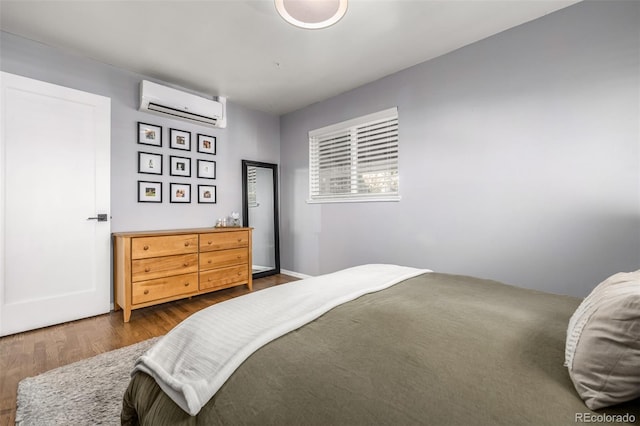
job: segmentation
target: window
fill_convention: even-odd
[[[400,200],[398,186],[398,118],[397,107],[318,129],[309,132],[309,152],[310,158],[309,179],[310,185],[308,202],[318,202],[396,201]]]

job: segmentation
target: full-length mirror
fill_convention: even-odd
[[[274,164],[246,160],[242,160],[243,194],[243,225],[253,228],[252,254],[253,272],[253,277],[257,278],[280,273],[279,237],[278,195],[277,191],[278,183],[278,166]]]

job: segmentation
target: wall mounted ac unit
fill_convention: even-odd
[[[216,101],[148,81],[143,80],[140,85],[140,110],[154,113],[168,117],[179,119],[203,125],[222,128],[226,128],[226,98],[218,97]]]

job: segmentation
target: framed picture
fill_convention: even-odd
[[[191,203],[191,184],[171,183],[170,186],[170,203]]]
[[[191,159],[186,157],[170,156],[170,176],[178,176],[191,177]]]
[[[162,145],[162,128],[163,127],[141,122],[138,122],[138,143],[140,144],[156,146],[161,147]]]
[[[162,203],[162,183],[160,182],[138,181],[138,202],[145,202]]]
[[[162,154],[157,154],[145,152],[138,152],[138,173],[151,174],[162,175]]]
[[[170,128],[170,148],[188,151],[192,150],[191,149],[191,133],[186,131]]]
[[[210,136],[202,134],[197,134],[197,152],[210,154],[215,155],[216,153],[216,136]]]
[[[217,195],[216,190],[216,186],[212,185],[198,185],[198,203],[210,203],[215,204]]]
[[[197,159],[197,163],[198,169],[197,176],[198,178],[215,179],[216,177],[216,161],[209,161]]]

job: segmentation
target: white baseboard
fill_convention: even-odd
[[[298,278],[302,279],[311,278],[312,276],[296,272],[283,269],[281,269],[280,272],[282,274],[287,275]]]

